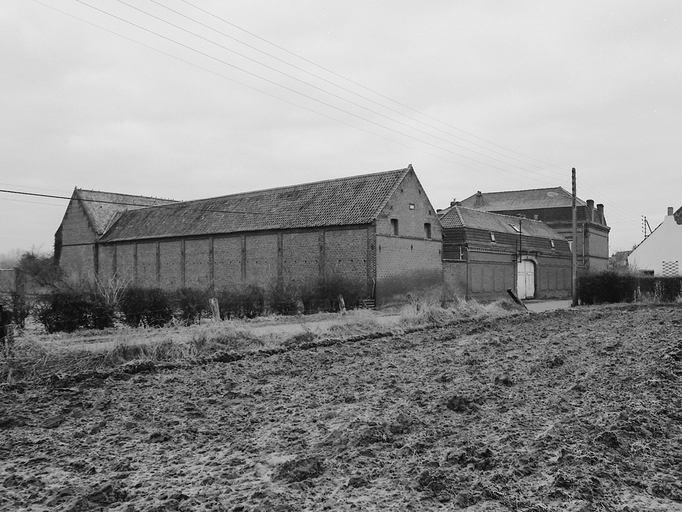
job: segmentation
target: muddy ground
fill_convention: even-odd
[[[293,344],[287,352],[182,368],[145,370],[143,364],[132,371],[87,376],[59,375],[38,384],[4,384],[0,390],[0,510],[126,511],[201,510],[252,511],[343,510],[596,511],[682,510],[682,308],[623,306],[571,310],[473,322],[403,334],[303,348]]]

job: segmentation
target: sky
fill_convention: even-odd
[[[643,239],[643,216],[654,229],[671,208],[682,207],[682,183],[678,169],[682,148],[682,3],[678,1],[576,0],[569,2],[482,0],[478,1],[322,0],[224,2],[205,0],[3,0],[0,4],[0,198],[0,254],[18,250],[50,251],[68,201],[26,194],[70,197],[74,187],[182,200],[189,200],[402,168],[412,164],[435,209],[477,193],[562,186],[571,192],[571,168],[577,168],[577,196],[603,204],[610,232],[610,253],[629,249]]]

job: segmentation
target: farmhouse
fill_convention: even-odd
[[[573,244],[572,237],[572,194],[560,187],[538,189],[483,193],[479,191],[461,202],[462,206],[475,209],[514,216],[523,215],[528,218],[542,221],[570,241],[576,252],[579,275],[591,272],[598,272],[607,269],[609,256],[609,228],[606,222],[603,204],[598,204],[595,209],[594,201],[590,199],[586,201],[577,198],[577,240]]]
[[[682,260],[682,215],[676,215],[682,213],[682,207],[675,215],[671,206],[662,223],[630,253],[627,259],[629,267],[646,274],[665,277],[682,275],[680,264]]]
[[[424,284],[442,282],[440,222],[411,165],[403,169],[184,202],[75,189],[56,236],[55,255],[59,265],[67,272],[88,280],[117,278],[129,283],[172,290],[183,287],[217,290],[248,284],[270,287],[290,284],[302,286],[335,277],[353,281],[363,289],[366,298],[381,304],[393,295]]]
[[[466,290],[466,299],[473,298],[481,300],[497,298],[506,295],[506,289],[514,289],[521,299],[542,298],[562,298],[571,296],[572,277],[571,272],[572,256],[568,241],[562,236],[542,222],[526,218],[490,213],[454,205],[439,213],[443,231],[443,263],[445,283],[455,290]]]

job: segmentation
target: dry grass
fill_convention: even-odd
[[[206,323],[187,327],[178,325],[162,329],[134,329],[126,327],[107,331],[83,331],[70,334],[45,335],[34,330],[25,332],[16,339],[13,356],[0,360],[0,382],[10,383],[40,379],[55,375],[94,371],[106,371],[132,361],[146,361],[156,363],[192,363],[203,357],[223,351],[246,353],[262,349],[283,347],[290,348],[322,338],[346,338],[390,331],[400,331],[414,327],[441,326],[463,319],[505,316],[516,310],[502,300],[485,306],[474,301],[455,301],[442,308],[439,303],[422,299],[404,307],[398,316],[381,316],[378,312],[367,310],[353,310],[343,315],[329,314],[300,317],[272,317],[256,321],[226,321],[218,323]]]
[[[403,307],[401,311],[401,325],[407,328],[421,326],[443,326],[463,319],[482,318],[496,318],[509,315],[521,309],[510,300],[500,300],[484,305],[474,300],[468,301],[456,299],[443,306],[440,302],[425,300],[415,301]]]

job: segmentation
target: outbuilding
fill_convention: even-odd
[[[507,296],[507,289],[513,289],[521,299],[558,298],[570,297],[572,288],[572,254],[567,240],[543,222],[518,216],[495,214],[455,205],[439,212],[443,233],[443,263],[445,283],[453,290],[467,299],[489,300]]]

